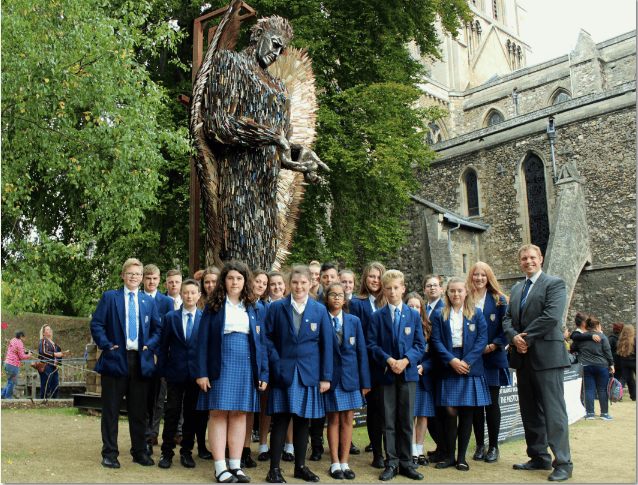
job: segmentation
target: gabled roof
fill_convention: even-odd
[[[443,214],[444,219],[453,224],[459,224],[466,227],[481,231],[489,230],[489,225],[481,222],[474,222],[460,215],[446,209],[438,205],[428,201],[420,197],[411,194],[410,198],[414,201],[420,204],[428,207],[438,213]]]

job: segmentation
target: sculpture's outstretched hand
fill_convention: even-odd
[[[330,172],[329,167],[321,161],[314,151],[302,145],[294,145],[291,147],[283,135],[278,140],[280,158],[281,158],[282,167],[291,170],[303,173],[305,182],[324,182],[324,178],[316,172],[320,168],[326,172]],[[291,153],[292,149],[300,151],[296,161],[293,161]]]

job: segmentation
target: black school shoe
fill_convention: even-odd
[[[392,479],[397,476],[398,472],[398,467],[390,466],[389,466],[385,468],[385,469],[381,474],[380,473],[379,480],[384,481],[388,481]]]
[[[485,458],[485,447],[484,445],[480,445],[476,447],[476,450],[473,456],[473,460],[476,461],[483,461]]]
[[[354,480],[356,477],[355,472],[350,469],[345,469],[347,470],[343,470],[343,472],[345,479],[350,480]]]
[[[405,468],[401,466],[399,466],[399,468],[398,473],[403,476],[410,479],[415,480],[423,480],[424,476],[423,475],[412,468]]]
[[[253,468],[257,467],[257,463],[252,459],[251,454],[251,449],[244,446],[240,462],[240,467],[243,468]]]
[[[271,460],[270,451],[271,450],[265,452],[261,452],[258,456],[258,461],[262,462]]]
[[[307,482],[319,482],[319,477],[310,471],[308,467],[304,465],[305,466],[299,467],[300,468],[295,467],[294,472],[294,478],[298,478],[303,480]]]
[[[182,454],[180,457],[180,461],[182,466],[186,468],[195,468],[196,464],[191,455],[186,454]]]
[[[361,453],[361,452],[351,441],[350,455],[360,455]]]
[[[172,465],[172,456],[162,455],[158,465],[160,468],[167,469],[171,467]]]
[[[249,477],[245,474],[241,468],[237,469],[231,469],[227,470],[230,471],[236,478],[238,483],[250,483],[251,481],[250,477]]]
[[[329,473],[330,477],[334,479],[341,480],[345,479],[345,476],[343,472],[343,471],[339,468],[334,471],[329,471]]]
[[[280,468],[276,468],[269,471],[266,478],[266,482],[271,483],[286,483],[286,482],[281,473],[281,469]]]
[[[294,462],[295,458],[293,453],[285,452],[282,453],[282,457],[281,459],[286,462]]]

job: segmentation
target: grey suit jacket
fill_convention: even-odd
[[[562,279],[542,273],[531,288],[522,311],[520,310],[524,281],[518,283],[512,288],[510,303],[507,308],[502,324],[506,336],[511,344],[514,337],[520,333],[528,333],[524,338],[528,345],[528,350],[531,366],[537,370],[565,367],[570,365],[562,330],[562,317],[566,301],[566,284]],[[521,367],[523,356],[519,354],[515,345],[511,345],[511,352],[510,367],[517,369]]]

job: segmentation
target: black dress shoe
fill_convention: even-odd
[[[321,461],[322,457],[322,452],[321,448],[317,447],[313,447],[312,450],[311,454],[309,458],[310,461]]]
[[[152,466],[155,464],[154,460],[144,453],[137,455],[136,457],[134,456],[132,461],[143,466]]]
[[[329,474],[333,479],[342,480],[346,477],[345,476],[342,470],[340,468],[334,471],[330,471]]]
[[[360,455],[361,451],[353,444],[355,443],[351,443],[350,454],[351,455]]]
[[[552,470],[551,465],[544,466],[535,462],[531,460],[525,463],[514,464],[512,469],[519,470],[524,470],[528,471],[539,470]]]
[[[162,455],[158,465],[160,468],[167,469],[171,467],[172,465],[172,456]]]
[[[373,447],[371,443],[367,445],[364,450],[366,452],[373,452]]]
[[[193,460],[191,455],[182,454],[180,458],[181,463],[183,467],[190,468],[194,468],[196,465],[195,461]]]
[[[407,478],[414,480],[421,480],[425,477],[423,475],[412,468],[406,468],[399,466],[399,474]]]
[[[270,451],[265,451],[267,452],[261,452],[258,456],[258,461],[262,462],[267,461],[269,461],[271,457],[270,456]]]
[[[201,459],[208,460],[212,460],[213,458],[213,456],[211,452],[206,449],[205,449],[198,451],[198,457]]]
[[[429,464],[429,462],[425,455],[419,455],[417,461],[418,465],[423,466],[428,466]]]
[[[347,470],[343,470],[344,475],[345,479],[350,480],[354,480],[356,477],[355,472],[350,469],[345,469]]]
[[[303,466],[299,468],[295,467],[294,472],[294,478],[299,478],[307,482],[319,482],[319,477],[309,470],[308,466]]]
[[[373,461],[371,464],[372,467],[380,469],[385,468],[385,465],[384,460],[382,455],[377,455],[379,456],[374,457]]]
[[[490,447],[488,451],[485,456],[485,460],[484,461],[488,463],[493,463],[498,462],[500,455],[498,447]]]
[[[108,458],[104,457],[101,463],[103,467],[108,468],[114,469],[118,469],[120,468],[120,464],[117,458]]]
[[[266,482],[271,483],[286,483],[286,482],[281,473],[281,469],[277,468],[276,468],[269,471],[266,478]]]
[[[398,467],[390,466],[389,466],[385,468],[385,469],[381,474],[380,473],[379,480],[384,481],[388,481],[392,479],[397,476],[398,472]]]
[[[443,451],[439,451],[431,455],[427,455],[429,456],[429,461],[433,463],[437,463],[445,460],[446,459],[446,455]]]
[[[252,459],[251,454],[251,449],[248,447],[244,447],[242,453],[240,464],[241,469],[242,468],[253,468],[257,467],[257,463]]]
[[[216,479],[218,483],[236,483],[237,481],[237,477],[229,471],[227,469],[218,476],[216,476]],[[221,477],[223,476],[227,476],[222,481]]]
[[[153,448],[152,444],[147,444],[147,452],[148,456],[152,456],[153,454]]]
[[[572,477],[572,473],[573,472],[562,469],[554,469],[554,471],[548,476],[548,480],[551,481],[564,481]]]
[[[237,469],[229,469],[230,472],[237,478],[237,482],[240,483],[250,483],[251,481],[250,477],[246,476],[245,474],[241,468]]]
[[[480,445],[476,447],[476,450],[473,456],[473,460],[478,461],[483,461],[485,458],[485,447],[484,445]]]
[[[286,462],[293,462],[294,460],[294,454],[289,452],[284,452],[282,453],[282,457],[281,459]]]

